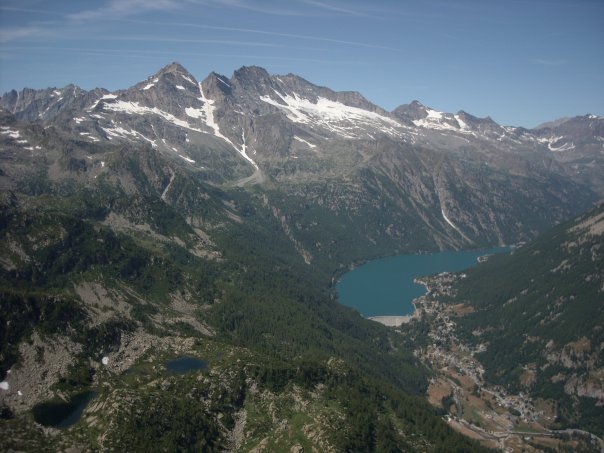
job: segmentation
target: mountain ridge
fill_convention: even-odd
[[[356,106],[360,104],[384,113],[394,114],[398,110],[411,106],[420,106],[436,112],[437,110],[425,105],[420,100],[413,100],[407,104],[401,104],[389,111],[368,100],[359,91],[334,91],[324,86],[316,85],[301,77],[292,73],[271,76],[263,67],[251,65],[253,66],[243,66],[235,70],[230,78],[221,74],[211,71],[206,78],[214,75],[223,81],[228,80],[246,78],[246,74],[251,73],[254,79],[262,78],[268,80],[272,77],[277,78],[298,80],[304,84],[311,85],[321,91],[327,91],[338,96],[343,100],[349,97],[358,99],[352,102],[346,105]],[[75,89],[82,92],[103,92],[104,94],[123,91],[122,89],[112,91],[99,87],[89,90],[85,90],[74,84],[69,84],[64,87],[51,87],[36,89],[37,88],[26,87],[19,91],[14,89],[4,93],[2,97],[8,99],[3,101],[3,107],[15,114],[15,104],[9,99],[16,97],[17,93],[40,92],[51,90],[66,91],[70,89]],[[154,74],[144,80],[149,80],[167,73],[183,73],[193,78],[193,74],[177,61],[173,61],[161,68]],[[532,128],[517,126],[501,126],[519,128],[526,130],[538,130],[558,126],[571,119],[571,117],[564,117],[542,123]],[[495,123],[490,116],[482,117],[477,117],[462,109],[455,114],[466,114],[473,118]],[[586,113],[572,118],[583,117],[601,118],[596,115]],[[134,83],[133,88],[145,82],[145,81]],[[9,108],[12,103],[14,108]]]
[[[110,92],[100,89],[88,93],[78,89],[11,92],[1,97],[0,106],[12,112],[18,120],[39,122],[73,137],[96,144],[119,143],[130,146],[151,146],[168,159],[180,163],[214,184],[276,186],[290,197],[305,198],[321,186],[339,184],[357,194],[356,211],[377,209],[374,186],[385,193],[391,205],[404,210],[407,221],[395,217],[377,228],[397,239],[408,236],[394,225],[410,222],[428,227],[440,248],[448,244],[456,247],[521,240],[577,211],[604,194],[604,183],[599,175],[603,167],[604,121],[593,116],[578,117],[559,126],[564,130],[547,128],[535,131],[499,125],[489,118],[477,118],[463,111],[453,114],[436,111],[415,101],[388,113],[355,92],[337,92],[315,85],[296,75],[272,76],[264,69],[253,65],[236,70],[230,78],[213,72],[200,82],[181,65],[173,62],[160,69],[157,73],[127,89]],[[531,216],[525,217],[504,198],[521,196],[520,204],[530,207]],[[333,199],[335,203],[350,205],[349,201]],[[315,204],[326,201],[312,195]],[[401,198],[412,201],[402,207]],[[293,217],[308,213],[292,212]]]

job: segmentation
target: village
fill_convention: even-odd
[[[442,302],[453,295],[455,281],[467,277],[464,273],[454,274],[446,272],[433,276],[419,278],[414,281],[427,287],[427,294],[414,300],[415,312],[414,319],[428,321],[429,326],[427,346],[418,348],[414,354],[435,372],[428,389],[428,397],[431,404],[444,412],[443,417],[451,427],[477,440],[485,446],[506,451],[515,451],[523,448],[529,451],[538,451],[547,448],[570,447],[575,448],[593,443],[600,444],[600,439],[592,439],[590,435],[576,430],[555,431],[550,428],[556,418],[555,407],[542,401],[535,401],[526,393],[510,394],[503,387],[487,384],[484,379],[484,368],[475,356],[488,348],[487,344],[481,343],[472,347],[466,344],[458,337],[455,319],[471,312],[472,308],[460,304],[454,305]]]

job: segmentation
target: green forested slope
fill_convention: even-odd
[[[485,263],[467,272],[467,278],[458,281],[456,301],[470,304],[477,310],[457,320],[462,332],[468,342],[487,344],[487,350],[477,356],[486,369],[485,378],[492,382],[502,384],[515,391],[528,390],[535,396],[554,401],[561,409],[560,425],[582,427],[603,434],[604,413],[599,402],[604,398],[602,379],[604,354],[604,204],[573,221],[559,226],[532,243],[518,249],[508,256],[493,256]]]
[[[252,193],[239,189],[220,189],[206,184],[195,172],[176,172],[151,149],[97,148],[69,141],[42,160],[16,170],[15,161],[3,164],[13,172],[9,187],[3,190],[0,228],[2,265],[0,271],[1,376],[11,387],[2,393],[1,449],[54,450],[74,446],[104,450],[115,448],[219,451],[236,447],[246,451],[264,442],[278,451],[294,444],[337,451],[472,450],[477,446],[448,428],[419,396],[426,387],[426,372],[394,333],[337,304],[330,284],[334,265],[326,258],[307,265],[271,209]],[[97,392],[90,409],[76,425],[49,438],[34,421],[46,403],[59,404],[91,389]],[[209,362],[209,370],[181,376],[167,375],[162,361],[183,354],[200,356]],[[104,152],[108,171],[96,178],[83,178],[81,166],[71,165],[80,153]],[[289,425],[289,437],[283,437],[282,423]],[[162,186],[173,184],[168,199]]]

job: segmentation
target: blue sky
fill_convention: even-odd
[[[454,112],[462,109],[477,116],[489,116],[503,124],[530,127],[555,118],[590,113],[604,115],[604,0],[402,0],[380,1],[280,0],[0,0],[0,92],[26,87],[43,88],[74,83],[86,89],[102,87],[112,90],[130,87],[172,61],[179,61],[200,81],[212,70],[228,76],[242,65],[259,65],[274,74],[295,73],[314,83],[338,90],[355,90],[387,110],[416,99],[438,110]]]

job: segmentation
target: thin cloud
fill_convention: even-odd
[[[66,17],[73,20],[89,20],[116,17],[124,17],[149,11],[169,11],[181,8],[182,4],[176,0],[111,0],[107,5],[97,9],[86,10],[70,14]]]
[[[149,36],[141,37],[119,36],[117,37],[110,36],[103,39],[107,40],[128,41],[159,42],[172,43],[188,43],[211,44],[220,44],[229,45],[276,48],[287,48],[287,46],[280,44],[256,42],[251,41],[231,40],[205,39],[170,38],[160,37],[147,37]]]
[[[364,12],[355,10],[348,8],[342,7],[316,0],[302,0],[303,3],[328,11],[343,14],[353,16],[378,18],[371,14]]]
[[[307,50],[315,52],[326,52],[328,49],[316,47],[304,47],[281,44],[243,40],[202,39],[184,38],[155,37],[143,36],[139,36],[135,37],[131,36],[108,36],[103,39],[107,41],[122,41],[172,43],[186,43],[209,44],[229,45],[240,46],[286,49],[303,50]],[[79,40],[87,40],[88,38],[84,37]],[[96,38],[89,38],[95,40]]]
[[[346,45],[385,50],[398,51],[398,49],[392,47],[362,42],[336,39],[311,35],[306,35],[287,33],[276,32],[267,30],[231,27],[216,26],[200,24],[177,22],[161,22],[130,19],[113,19],[119,21],[151,25],[156,25],[180,27],[198,28],[203,29],[226,31],[265,35],[268,36],[281,37],[306,40],[310,40],[322,42],[327,42]]]
[[[552,66],[550,67],[558,66],[562,66],[568,64],[567,60],[561,59],[547,59],[535,58],[529,60],[531,63],[546,66]]]
[[[302,10],[286,8],[284,10],[281,3],[264,6],[258,2],[250,2],[243,0],[187,0],[188,3],[197,5],[210,6],[225,7],[233,9],[241,9],[258,13],[265,14],[283,16],[309,16],[308,12]]]
[[[192,23],[138,20],[130,17],[147,12],[156,11],[172,11],[181,9],[188,4],[205,5],[218,5],[222,6],[229,5],[240,8],[255,8],[259,11],[268,12],[261,8],[252,6],[247,2],[239,0],[187,0],[183,1],[175,0],[110,0],[107,4],[99,8],[81,11],[64,16],[68,21],[77,22],[97,21],[101,20],[165,26],[183,27],[253,34],[268,36],[337,44],[356,47],[397,51],[399,50],[392,47],[364,42],[338,39],[311,35],[275,32],[268,30],[207,25]],[[31,37],[49,32],[41,27],[25,26],[21,29],[12,29],[3,30],[4,42],[10,41],[25,37]],[[324,8],[331,7],[325,3],[312,0],[301,0],[311,2]],[[39,11],[35,12],[53,14],[47,11]],[[331,9],[341,9],[336,6]]]
[[[366,11],[357,10],[346,7],[317,0],[302,0],[283,2],[271,2],[267,4],[259,1],[239,0],[185,0],[189,3],[206,6],[210,6],[225,7],[233,9],[240,9],[268,15],[285,16],[310,17],[317,17],[324,16],[328,13],[334,13],[362,17],[382,18],[373,15]]]
[[[282,61],[307,62],[325,64],[349,64],[360,65],[367,64],[367,62],[356,60],[345,60],[295,57],[285,56],[242,54],[216,53],[180,51],[172,51],[133,49],[114,49],[106,48],[102,49],[79,47],[51,47],[47,46],[25,47],[14,47],[2,49],[8,51],[19,52],[42,53],[46,55],[53,52],[62,53],[69,53],[95,56],[102,55],[110,57],[132,57],[149,58],[159,55],[177,55],[186,56],[227,58],[250,59],[260,62],[263,60],[268,61]]]
[[[27,8],[16,7],[6,6],[0,6],[0,11],[15,12],[23,12],[55,16],[64,17],[64,14],[52,11],[35,9]]]
[[[4,28],[0,28],[0,43],[6,43],[17,40],[26,38],[37,37],[47,34],[47,31],[39,27],[35,26],[21,26],[23,27]]]

